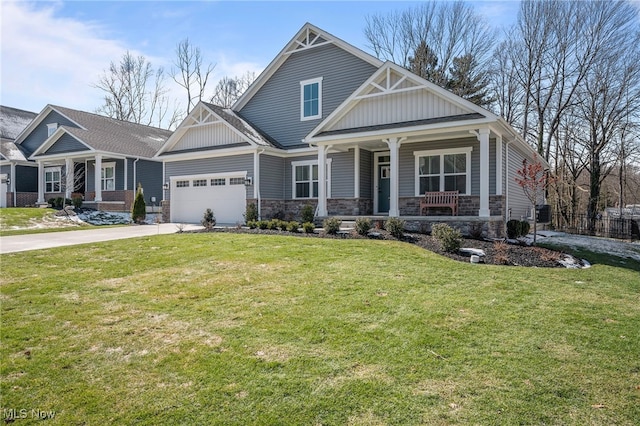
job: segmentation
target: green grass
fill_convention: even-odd
[[[640,279],[636,271],[600,265],[584,270],[499,267],[459,263],[410,245],[395,242],[226,234],[178,234],[0,256],[2,317],[0,388],[2,409],[28,409],[24,424],[37,423],[30,410],[56,411],[50,425],[87,424],[209,424],[232,425],[265,424],[441,425],[458,424],[504,425],[511,424],[633,425],[640,419]]]
[[[47,233],[78,230],[91,229],[95,225],[85,224],[80,224],[73,222],[62,222],[58,221],[54,222],[53,216],[56,210],[49,208],[2,208],[0,211],[0,236],[6,236]],[[100,228],[114,227],[127,225],[100,225]],[[45,227],[35,227],[39,225],[47,226]]]
[[[568,253],[579,259],[587,259],[592,264],[606,265],[611,266],[632,269],[630,270],[640,271],[640,262],[630,257],[624,258],[613,254],[605,253],[589,250],[585,248],[573,247],[556,243],[551,244],[547,243],[540,243],[539,246]]]

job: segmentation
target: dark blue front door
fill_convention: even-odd
[[[378,164],[378,213],[388,213],[390,204],[390,164]]]

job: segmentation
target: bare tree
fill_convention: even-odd
[[[98,108],[97,112],[116,119],[148,125],[156,124],[160,128],[164,115],[158,116],[166,107],[168,100],[166,96],[167,91],[164,85],[164,72],[162,68],[154,69],[144,56],[135,57],[131,52],[127,51],[122,57],[118,63],[112,61],[108,69],[103,72],[98,81],[94,86],[104,92],[104,104]]]
[[[242,75],[234,77],[223,77],[217,84],[210,102],[229,109],[235,102],[248,88],[252,84],[256,77],[254,72],[249,72],[249,71]]]
[[[171,75],[174,81],[186,90],[187,101],[186,105],[186,114],[188,114],[195,105],[203,99],[209,77],[215,67],[212,63],[209,64],[204,67],[201,52],[199,48],[192,45],[187,37],[176,45],[176,57]]]

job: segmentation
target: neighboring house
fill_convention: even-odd
[[[300,209],[306,204],[314,205],[317,217],[340,216],[403,217],[411,227],[426,229],[422,225],[437,221],[449,221],[459,226],[479,222],[490,235],[502,235],[506,219],[530,216],[529,202],[513,179],[524,158],[533,159],[534,152],[503,119],[390,62],[383,62],[311,24],[305,24],[235,104],[228,110],[202,102],[197,105],[155,156],[164,162],[165,203],[170,220],[176,222],[199,222],[206,208],[212,208],[219,223],[241,223],[247,203],[256,203],[261,217],[299,218]],[[459,191],[458,216],[450,217],[449,210],[438,211],[445,216],[421,216],[420,201],[426,191],[450,191]]]
[[[129,211],[133,202],[136,187],[139,182],[143,186],[147,206],[160,203],[162,195],[162,163],[152,158],[172,133],[169,131],[114,119],[94,114],[53,105],[47,105],[16,139],[15,143],[36,165],[38,187],[36,204],[45,204],[50,198],[64,197],[69,198],[83,196],[83,205],[109,211]]]
[[[15,142],[16,138],[38,114],[31,112],[4,106],[0,106],[0,207],[5,207],[33,205],[37,197],[37,169],[35,163],[28,161],[26,153]]]

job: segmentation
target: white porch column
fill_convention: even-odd
[[[126,157],[124,159],[124,186],[123,188],[126,192],[128,189],[128,169],[127,165],[128,161]]]
[[[16,203],[17,201],[16,186],[16,178],[15,180],[16,172],[16,165],[13,161],[10,164],[10,179],[11,179],[9,191],[11,191],[13,195],[12,196],[12,205],[13,207],[17,207]]]
[[[496,195],[502,195],[503,183],[503,157],[502,152],[503,148],[502,141],[502,135],[497,135],[496,138]]]
[[[480,202],[479,217],[490,217],[489,200],[489,133],[490,133],[489,129],[479,129],[478,133],[478,137],[480,144]]]
[[[400,140],[397,138],[390,138],[385,141],[389,147],[390,153],[390,192],[389,217],[399,217],[399,152]]]
[[[317,214],[319,217],[323,217],[327,216],[327,196],[326,169],[326,165],[327,151],[328,147],[322,146],[318,146],[318,197]]]
[[[65,198],[71,198],[71,194],[74,188],[74,183],[75,179],[74,172],[74,163],[72,159],[66,157],[65,162]]]
[[[360,149],[357,145],[354,149],[354,198],[358,199],[360,196]]]
[[[45,180],[44,164],[40,161],[38,161],[38,198],[37,203],[41,204],[45,202],[44,198]],[[12,180],[14,180],[13,176],[12,175]]]
[[[95,202],[101,202],[102,200],[101,180],[102,158],[102,154],[96,154],[95,158],[94,181],[95,198]]]

